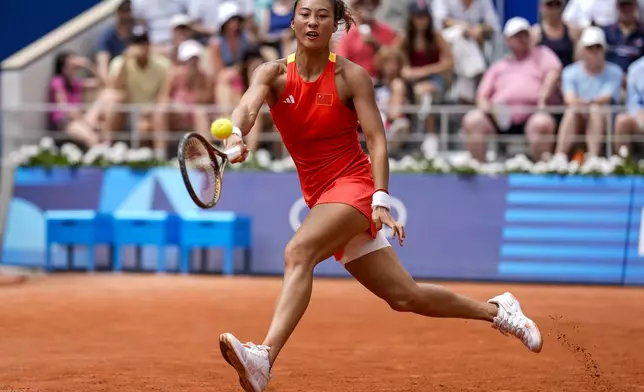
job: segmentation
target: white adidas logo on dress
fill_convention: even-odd
[[[294,97],[291,95],[282,102],[289,104],[294,104],[295,102]]]

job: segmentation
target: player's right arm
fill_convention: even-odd
[[[234,133],[225,141],[226,149],[231,149],[237,146],[241,149],[241,155],[230,162],[235,163],[242,162],[246,159],[248,152],[242,137],[247,135],[252,129],[258,116],[260,110],[270,93],[273,82],[277,77],[281,71],[281,65],[277,62],[270,62],[262,65],[256,69],[252,76],[249,88],[243,95],[239,103],[232,113],[231,119],[234,129]]]
[[[239,128],[243,136],[247,135],[253,127],[258,116],[259,112],[270,92],[273,82],[279,74],[282,66],[276,62],[270,62],[262,65],[254,72],[248,89],[243,95],[240,102],[234,110],[231,119],[234,126]]]

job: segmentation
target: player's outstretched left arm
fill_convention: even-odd
[[[375,99],[373,83],[369,74],[360,66],[350,63],[346,69],[346,80],[351,90],[354,105],[364,135],[366,139],[368,149],[370,154],[374,181],[376,190],[387,194],[374,195],[374,202],[373,219],[379,230],[383,224],[392,228],[394,237],[398,236],[401,246],[405,236],[404,227],[395,221],[389,212],[388,192],[389,180],[389,165],[387,143],[384,127]]]

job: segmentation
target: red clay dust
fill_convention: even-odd
[[[527,315],[539,324],[545,340],[542,354],[531,353],[516,339],[501,335],[484,322],[425,318],[411,314],[396,313],[352,279],[317,279],[307,313],[273,368],[274,377],[267,391],[284,392],[367,392],[456,391],[533,392],[581,392],[644,391],[644,292],[641,288],[444,283],[448,288],[484,301],[506,290],[515,293]],[[278,278],[227,278],[202,276],[146,275],[79,275],[63,274],[32,278],[21,284],[0,286],[0,392],[183,391],[241,392],[236,374],[219,355],[218,337],[221,332],[232,332],[242,340],[261,343],[269,323],[281,283]]]

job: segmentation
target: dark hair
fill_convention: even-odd
[[[403,42],[403,48],[408,60],[412,58],[414,51],[414,39],[417,32],[413,22],[413,15],[409,16],[407,23],[405,38]],[[424,31],[423,36],[427,44],[425,53],[430,54],[437,49],[437,42],[434,27],[434,21],[431,13],[427,12],[422,14],[430,19],[426,30]]]
[[[347,33],[350,30],[351,26],[356,24],[356,23],[353,17],[351,9],[349,8],[343,0],[329,0],[333,4],[334,12],[334,21],[337,25],[342,22],[346,25],[346,29]],[[291,22],[294,20],[296,8],[300,0],[296,0],[294,4],[293,10],[293,14]]]
[[[67,61],[74,53],[66,51],[61,51],[55,56],[54,63],[53,76],[59,76],[63,78],[64,84],[65,89],[70,93],[72,93],[74,89],[73,86],[72,81],[63,73],[65,65]]]
[[[131,1],[129,0],[123,0],[119,5],[117,9],[117,12],[131,12]]]
[[[229,26],[229,22],[233,20],[233,19],[237,19],[241,25],[244,21],[243,17],[239,15],[234,15],[227,20],[221,25],[220,30],[220,36],[222,36],[225,34],[227,26]],[[240,34],[243,34],[243,26],[241,26],[240,30]]]

